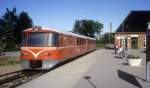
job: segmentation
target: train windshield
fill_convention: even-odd
[[[51,33],[37,32],[30,32],[27,34],[28,33],[23,33],[22,45],[25,46],[58,46],[59,44],[59,34]]]
[[[46,44],[46,33],[38,32],[30,32],[32,33],[28,33],[27,45],[30,46],[45,46]]]

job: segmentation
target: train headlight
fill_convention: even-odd
[[[21,52],[21,56],[25,56],[29,54],[27,53]]]
[[[47,56],[51,56],[51,53],[48,52],[43,55]]]

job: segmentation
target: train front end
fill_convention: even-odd
[[[61,58],[59,54],[60,51],[56,49],[59,45],[59,33],[45,29],[43,29],[40,27],[34,27],[29,29],[28,29],[23,32],[22,41],[21,54],[20,59],[21,57],[21,64],[23,69],[48,69],[52,67],[58,63],[59,63],[59,62]]]

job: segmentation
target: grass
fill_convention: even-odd
[[[96,47],[102,49],[100,48],[105,48],[105,44],[100,43],[98,44],[97,42]]]
[[[0,66],[11,65],[15,65],[20,63],[20,61],[18,57],[12,57],[8,56],[10,57],[0,57]]]

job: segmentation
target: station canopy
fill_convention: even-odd
[[[148,26],[148,24],[147,24],[150,20],[150,10],[146,11],[131,11],[121,24],[119,26],[116,31],[116,33],[119,32],[119,33],[124,32],[146,32],[146,30]]]

